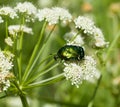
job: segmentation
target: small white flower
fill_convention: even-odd
[[[35,18],[37,11],[36,7],[31,3],[29,2],[26,2],[22,3],[18,3],[16,7],[15,6],[15,10],[22,14],[24,14],[26,18],[26,21],[30,21],[30,20],[34,21],[35,19]]]
[[[77,36],[77,33],[72,31],[73,32],[66,33],[64,37],[64,38],[67,42],[67,45],[73,45],[82,46],[84,43],[83,39],[79,33]]]
[[[94,29],[95,27],[94,22],[90,19],[86,17],[82,16],[80,16],[74,20],[76,28],[78,28],[82,30],[84,30],[82,31],[86,34],[93,34],[94,33]]]
[[[72,19],[72,15],[68,12],[69,11],[63,8],[57,7],[53,7],[55,8],[52,8],[54,12],[54,15],[55,13],[57,17],[65,23],[66,23],[66,21],[70,22]]]
[[[10,87],[10,83],[9,78],[11,77],[7,77],[11,74],[8,72],[0,72],[0,92],[5,91]]]
[[[13,46],[13,42],[11,38],[10,37],[6,37],[8,38],[5,38],[5,43],[10,46]]]
[[[4,21],[0,15],[0,23],[3,23]]]
[[[52,10],[49,8],[45,8],[43,9],[39,9],[37,15],[36,15],[39,21],[43,21],[44,20],[48,21],[48,17],[49,17],[51,13],[52,15]]]
[[[9,59],[5,56],[1,50],[0,51],[0,71],[2,72],[3,71],[7,71],[11,70],[13,66],[11,61],[9,61]]]
[[[3,88],[3,91],[6,91],[10,86],[10,82],[11,81],[7,80],[3,82],[5,85]]]
[[[22,25],[10,25],[8,28],[9,34],[12,35],[17,35],[17,33],[22,32],[22,31],[29,34],[33,34],[32,29],[26,26]]]
[[[13,61],[13,59],[15,55],[13,54],[9,51],[4,51],[4,54],[9,62]]]
[[[7,55],[7,58],[4,53],[4,50],[3,53],[0,49],[0,92],[5,91],[9,88],[7,87],[10,87],[10,81],[9,80],[12,76],[10,72],[11,68],[12,70],[13,65],[10,59],[9,60]]]
[[[15,10],[10,7],[4,7],[0,8],[0,15],[7,16],[8,16],[13,19],[16,17],[17,17],[17,15],[15,11]]]
[[[46,20],[49,24],[50,25],[57,24],[59,21],[60,20],[64,22],[65,24],[65,22],[73,20],[72,19],[72,17],[70,13],[66,10],[62,8],[56,7],[55,7],[51,9],[50,8],[46,8],[39,10],[38,9],[38,14],[36,15],[39,21]]]
[[[97,69],[96,66],[96,61],[90,56],[85,56],[84,60],[79,62],[65,63],[64,62],[65,67],[64,70],[64,74],[67,80],[70,80],[72,85],[76,85],[77,89],[81,83],[82,84],[83,81],[86,80],[91,82],[92,81],[98,78],[99,78],[100,74]]]
[[[104,36],[102,32],[99,28],[95,28],[94,30],[94,34],[95,44],[97,47],[103,47],[108,46],[109,43],[107,42],[105,42]]]

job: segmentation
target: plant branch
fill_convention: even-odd
[[[33,67],[33,61],[35,56],[37,52],[42,39],[45,28],[47,23],[45,22],[43,25],[39,38],[38,42],[36,43],[38,44],[36,44],[31,57],[29,61],[28,65],[23,76],[22,81],[24,82],[27,78],[30,73],[30,71],[29,71],[31,67],[32,65]]]
[[[110,55],[113,49],[117,42],[119,37],[120,37],[120,31],[119,31],[112,42],[107,52],[106,59],[105,60],[105,64],[109,58]]]
[[[24,89],[28,89],[38,87],[45,85],[51,84],[56,82],[64,78],[63,73],[60,74],[55,76],[41,81],[40,82],[36,82],[28,85],[28,86],[22,88]]]
[[[44,72],[39,72],[35,76],[33,76],[33,78],[30,78],[31,79],[26,82],[27,84],[38,79],[41,76],[47,73],[59,65],[58,63],[49,68],[50,69],[44,70]],[[43,70],[42,71],[43,71]]]
[[[93,102],[97,92],[98,88],[99,87],[102,76],[101,74],[98,80],[97,85],[95,89],[92,97],[88,105],[88,107],[92,107],[93,106]]]

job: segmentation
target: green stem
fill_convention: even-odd
[[[21,53],[20,48],[20,37],[17,39],[17,43],[16,41],[17,45],[16,49],[17,51],[17,59],[18,71],[17,70],[18,74],[18,78],[20,81],[20,73],[21,75],[20,71],[21,73],[20,60],[20,51]],[[19,36],[21,35],[17,35]]]
[[[92,97],[88,105],[88,107],[92,107],[93,106],[93,102],[97,92],[98,88],[99,87],[102,76],[101,74],[98,80],[97,85],[95,89]]]
[[[35,75],[34,77],[29,79],[26,83],[26,84],[30,84],[29,83],[36,80],[41,76],[47,73],[58,66],[59,64],[58,63],[54,65],[53,66],[46,70],[45,69],[44,72],[40,72]],[[44,70],[42,70],[40,70],[42,71]]]
[[[38,53],[36,57],[28,71],[28,74],[25,80],[26,80],[29,75],[31,72],[39,57],[44,50],[46,46],[46,44],[43,44],[42,48],[41,49]]]
[[[29,71],[30,73],[32,70],[32,69],[37,61],[41,53],[41,51],[42,53],[44,49],[48,40],[49,40],[50,36],[54,30],[54,29],[56,25],[55,24],[51,31],[48,35],[45,41],[44,42],[44,43],[37,55],[30,68]],[[50,56],[51,56],[51,55],[50,54]]]
[[[32,70],[29,76],[27,81],[25,82],[25,84],[28,83],[29,80],[31,80],[32,78],[34,78],[35,75],[37,75],[38,76],[39,74],[45,71],[45,69],[47,69],[49,66],[53,64],[54,60],[52,60],[45,65],[42,70],[40,64],[37,65],[35,68]],[[37,72],[37,74],[34,73]],[[40,69],[40,70],[39,70]],[[38,70],[39,70],[39,71]],[[37,71],[38,71],[38,72]]]
[[[28,85],[28,86],[23,87],[23,89],[28,89],[38,87],[45,85],[51,84],[56,82],[59,81],[64,78],[63,73],[60,74],[55,76],[41,81],[40,82],[36,82]]]
[[[22,29],[22,25],[23,26],[25,21],[23,20],[25,20],[23,15],[21,26],[20,24],[20,28],[21,32],[18,46],[19,53],[18,60],[19,74],[18,73],[19,78],[19,81],[21,81],[21,78],[22,74],[21,76],[22,72],[22,54],[23,40],[23,34],[24,34]]]
[[[20,78],[18,77],[19,69],[18,64],[19,66],[18,61],[18,57],[17,53],[18,47],[18,42],[17,44],[18,40],[18,39],[16,35],[13,35],[14,44],[13,45],[13,52],[11,52],[15,55],[14,58],[13,62],[14,64],[13,68],[14,76],[15,74],[16,78]]]
[[[45,39],[44,44],[46,44],[46,43],[50,37],[50,36],[54,30],[56,26],[57,25],[54,25],[50,32],[47,36],[46,41]]]
[[[114,36],[118,30],[119,32],[119,21],[117,16],[114,16],[112,19],[112,24],[113,22],[112,29],[114,30],[110,30],[113,32],[111,32]]]
[[[19,79],[21,82],[21,78],[22,68],[22,51],[23,39],[23,31],[20,38],[20,43],[19,52],[20,50],[19,61],[18,59],[19,63]]]
[[[27,99],[24,93],[21,89],[17,82],[15,81],[13,81],[14,86],[15,86],[18,91],[19,96],[21,100],[23,107],[29,107],[29,105],[27,101]]]
[[[72,42],[78,35],[81,31],[80,31],[74,35],[71,39],[70,42]]]
[[[106,59],[105,60],[105,64],[109,58],[110,55],[113,49],[117,42],[119,37],[120,37],[120,31],[119,31],[112,42],[107,52]]]
[[[46,46],[47,41],[49,40],[50,36],[54,30],[55,26],[54,26],[50,33],[48,35],[45,41],[44,42],[44,43],[41,48],[36,57],[32,64],[32,65],[29,70],[29,73],[31,71],[38,59],[41,54],[44,50]]]
[[[38,44],[36,44],[31,57],[29,61],[28,65],[26,69],[22,79],[23,81],[24,82],[27,78],[30,73],[29,69],[30,69],[32,65],[33,67],[33,61],[36,54],[39,48],[39,46],[41,42],[45,28],[47,23],[45,22],[43,26],[40,34],[39,39],[37,43]]]
[[[8,37],[8,21],[6,17],[5,26],[6,38]]]
[[[45,41],[44,42],[44,43],[36,56],[34,60],[33,62],[32,60],[31,66],[28,66],[30,67],[26,70],[27,72],[25,76],[26,77],[23,82],[25,82],[27,79],[33,68],[37,61],[39,57],[43,51],[44,47],[45,49],[46,44],[50,37],[50,36],[54,30],[55,26],[54,26],[51,31],[48,35]],[[43,31],[44,33],[45,27],[47,23],[46,22],[44,26],[43,27],[42,33]],[[42,34],[43,36],[43,33]]]
[[[23,107],[29,107],[26,96],[22,94],[19,95],[22,103]]]

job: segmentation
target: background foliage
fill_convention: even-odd
[[[101,28],[105,36],[106,40],[110,42],[111,43],[120,29],[120,9],[119,7],[119,12],[112,15],[111,14],[112,10],[110,8],[113,3],[118,3],[119,0],[62,0],[27,0],[31,2],[35,5],[40,8],[57,6],[64,7],[69,10],[71,14],[75,16],[88,14],[92,16],[94,19],[97,26]],[[96,85],[97,84],[86,83],[82,84],[79,89],[71,85],[68,81],[64,80],[61,81],[53,85],[45,86],[31,90],[27,90],[29,91],[30,101],[32,100],[31,107],[82,107],[86,107],[87,103],[89,102],[91,98]],[[112,50],[109,61],[106,65],[107,65],[107,68],[105,72],[101,71],[103,76],[99,88],[98,88],[94,103],[94,107],[120,107],[120,41],[120,37],[119,39],[116,43],[115,47]],[[54,44],[50,42],[48,46],[45,48],[45,52],[48,53],[55,53],[58,47],[60,47],[65,43],[63,40],[63,35],[70,30],[63,27],[61,27],[61,31],[57,31],[59,32],[52,38],[55,41]],[[37,35],[36,33],[36,37],[30,36],[29,37],[25,36],[24,39],[24,60],[23,60],[25,67],[28,60],[29,53],[33,52],[32,51],[32,48],[36,42],[37,39]],[[5,98],[4,98],[0,100],[0,107],[20,107],[22,106],[20,100],[16,97],[11,97],[13,96]],[[0,1],[0,6],[8,5],[12,6],[16,5],[17,2],[22,2],[26,0],[3,0]],[[0,47],[4,49],[4,35],[5,35],[3,31],[4,27],[4,25],[0,25]],[[41,26],[37,23],[30,23],[29,27],[30,26],[32,26],[34,32],[35,32],[39,33],[39,26]],[[84,3],[89,3],[92,9],[89,11],[87,11],[83,9]],[[58,66],[58,68],[53,71],[53,72],[48,74],[48,75],[52,75],[57,72],[62,72],[62,68]],[[45,55],[44,53],[43,58]]]

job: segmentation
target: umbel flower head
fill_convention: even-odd
[[[15,10],[10,7],[4,7],[0,8],[0,15],[4,16],[8,16],[13,19],[16,17],[17,17],[17,15],[15,11]]]
[[[6,37],[8,38],[5,38],[5,43],[10,46],[13,46],[13,42],[11,38],[10,37]]]
[[[79,88],[79,85],[82,84],[83,81],[86,80],[92,82],[94,82],[94,80],[99,78],[100,74],[97,69],[96,66],[96,61],[90,56],[85,56],[84,60],[77,62],[79,61],[75,62],[70,63],[72,62],[66,63],[64,63],[65,68],[64,69],[64,74],[67,80],[70,80],[72,85],[76,85],[77,88]]]
[[[108,46],[108,42],[106,42],[103,34],[101,30],[95,26],[94,22],[90,19],[88,17],[82,16],[80,16],[74,20],[76,28],[77,28],[82,31],[84,32],[82,33],[86,35],[90,35],[95,41],[95,43],[94,43],[96,47],[102,48]],[[81,35],[83,36],[85,35]]]
[[[84,16],[80,16],[74,20],[76,27],[77,28],[81,29],[85,34],[93,34],[94,33],[94,29],[95,27],[94,22],[90,19]]]
[[[3,91],[7,90],[8,88],[9,86],[10,88],[10,80],[8,80],[14,76],[10,73],[11,68],[12,70],[13,65],[11,61],[11,57],[12,58],[10,53],[10,58],[7,54],[5,55],[0,49],[0,92]]]
[[[15,10],[21,14],[23,14],[25,17],[27,22],[28,20],[28,23],[31,19],[33,22],[35,19],[35,18],[37,11],[36,7],[31,3],[29,2],[25,2],[23,3],[18,3],[16,7],[15,6]]]
[[[38,10],[38,14],[36,15],[39,21],[40,21],[46,20],[49,24],[50,25],[57,24],[59,20],[63,21],[65,24],[68,20],[69,23],[72,19],[72,16],[71,15],[68,11],[68,10],[58,7],[53,7],[55,8],[46,8]]]
[[[32,29],[24,25],[10,25],[8,28],[9,34],[14,36],[18,34],[16,33],[23,32],[30,34],[33,34]]]
[[[95,44],[96,47],[107,47],[109,43],[110,42],[106,42],[104,36],[102,32],[99,28],[95,28],[94,30],[94,34]]]

